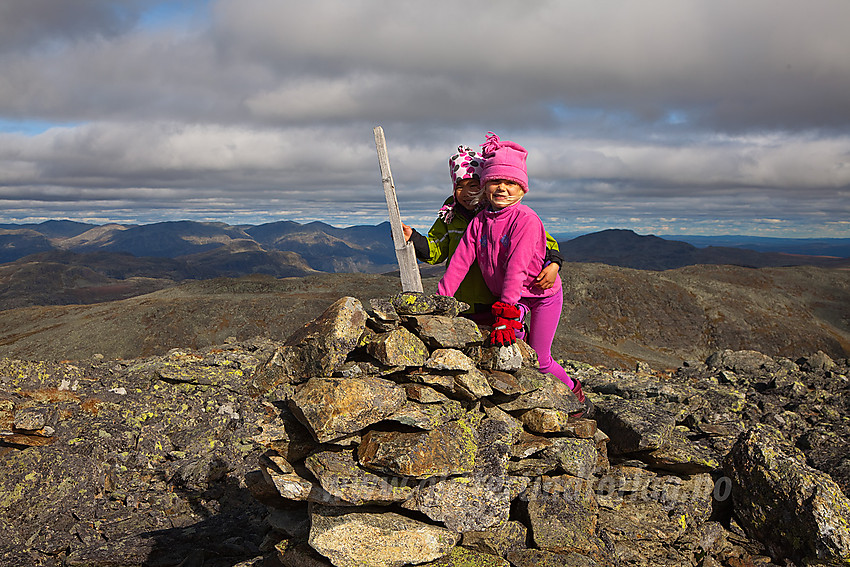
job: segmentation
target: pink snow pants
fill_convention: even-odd
[[[551,373],[573,390],[575,382],[553,358],[551,354],[551,348],[555,333],[560,320],[563,304],[563,293],[560,291],[550,296],[535,298],[522,297],[519,302],[520,309],[524,308],[530,312],[527,337],[523,329],[517,332],[517,337],[524,340],[533,348],[537,355],[540,371],[544,373]]]

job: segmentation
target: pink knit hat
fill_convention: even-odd
[[[526,168],[526,161],[527,151],[520,145],[510,141],[500,141],[499,137],[492,132],[488,132],[485,143],[481,145],[484,161],[481,182],[483,186],[488,180],[497,179],[504,179],[516,182],[521,186],[524,192],[528,192],[528,178]]]

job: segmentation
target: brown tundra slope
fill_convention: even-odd
[[[702,360],[720,349],[753,350],[794,359],[819,350],[839,358],[847,357],[850,352],[850,271],[809,267],[766,268],[756,269],[724,265],[699,265],[658,272],[626,269],[599,264],[566,264],[560,273],[564,284],[564,309],[553,351],[613,367],[633,367],[634,362],[644,360],[658,367],[675,367],[685,360]]]
[[[850,271],[803,266],[759,269],[718,265],[699,265],[664,271],[644,271],[598,264],[568,263],[563,266],[564,310],[553,348],[554,356],[614,368],[632,368],[641,360],[657,368],[677,368],[683,361],[700,360],[721,349],[757,350],[768,355],[795,359],[821,350],[833,358],[850,357]],[[398,277],[391,274],[322,274],[303,277],[279,278],[256,276],[192,281],[136,297],[90,305],[41,306],[0,311],[0,356],[36,360],[87,359],[98,353],[108,358],[131,358],[161,354],[175,347],[200,348],[221,343],[230,336],[242,340],[257,336],[281,340],[312,319],[341,296],[353,296],[366,303],[370,298],[385,297],[401,290]],[[439,277],[423,277],[426,292],[434,293]]]

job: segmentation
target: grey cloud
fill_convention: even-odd
[[[845,29],[850,7],[846,0],[711,2],[668,0],[618,3],[571,1],[520,3],[509,1],[432,2],[219,0],[211,4],[211,18],[186,29],[137,26],[150,2],[81,1],[73,3],[34,0],[0,4],[0,119],[54,121],[68,124],[34,135],[0,134],[0,198],[6,218],[65,212],[82,217],[185,217],[273,218],[283,210],[302,218],[382,220],[385,214],[371,127],[384,125],[403,213],[427,228],[439,203],[449,193],[446,158],[459,143],[478,145],[488,129],[527,146],[533,187],[527,202],[558,227],[638,223],[643,226],[685,223],[694,226],[743,226],[748,219],[765,217],[764,226],[834,226],[849,217],[850,159],[850,61]]]
[[[471,81],[481,84],[480,100],[491,103],[510,102],[516,85],[521,85],[527,101],[558,101],[573,106],[631,112],[637,116],[665,116],[671,108],[699,124],[737,130],[746,127],[797,128],[803,125],[829,127],[850,122],[850,108],[845,102],[850,82],[845,23],[850,20],[850,5],[842,0],[815,0],[809,4],[788,0],[756,0],[747,3],[655,1],[649,6],[644,3],[539,2],[524,3],[472,1],[464,3],[465,19],[455,3],[442,1],[415,5],[407,4],[314,2],[300,10],[263,0],[221,1],[218,32],[249,56],[280,67],[281,77],[298,72],[292,58],[334,76],[349,72],[443,78],[462,84]],[[490,115],[487,104],[480,104],[469,113],[472,120]]]
[[[0,4],[0,52],[15,50],[25,50],[54,45],[58,42],[74,40],[94,36],[113,37],[128,30],[137,22],[141,9],[152,2],[143,0],[124,0],[117,2],[110,0],[79,0],[69,1],[39,0],[28,0],[22,1],[10,0]]]
[[[47,132],[35,137],[18,136],[20,144],[7,144],[13,137],[0,138],[13,151],[1,152],[0,175],[0,198],[7,200],[38,200],[44,203],[90,201],[105,209],[123,209],[128,199],[140,208],[164,209],[169,206],[189,216],[213,209],[228,215],[243,210],[262,211],[265,203],[270,209],[285,210],[295,204],[307,210],[331,210],[342,202],[349,213],[360,210],[377,211],[376,223],[385,214],[371,128],[309,128],[254,130],[248,128],[166,123],[106,123]],[[756,152],[757,140],[739,140],[722,144],[709,140],[678,150],[670,140],[664,144],[620,144],[580,139],[567,141],[538,134],[529,138],[529,170],[533,187],[527,203],[563,220],[557,226],[568,224],[574,215],[600,215],[628,217],[697,215],[741,218],[763,215],[810,217],[826,206],[831,219],[850,217],[846,196],[850,180],[847,167],[822,168],[850,153],[848,139],[814,140],[772,139]],[[387,131],[392,165],[401,207],[412,218],[432,218],[437,204],[450,192],[445,160],[452,149],[444,140],[410,143]],[[595,161],[585,157],[593,152],[606,157]],[[740,159],[741,150],[750,148],[747,160]],[[458,141],[476,144],[467,134]]]
[[[6,57],[4,77],[0,77],[0,113],[24,116],[39,116],[61,121],[75,122],[89,120],[144,119],[165,120],[229,122],[246,113],[241,102],[245,96],[245,90],[255,85],[248,69],[220,65],[212,45],[195,37],[174,37],[164,32],[134,32],[115,38],[106,44],[97,41],[79,42],[47,56],[39,52]]]
[[[522,4],[475,1],[464,3],[470,18],[458,18],[456,4],[443,1],[424,4],[324,1],[296,4],[256,0],[221,0],[209,27],[192,34],[166,36],[133,30],[108,41],[81,41],[62,53],[32,54],[20,63],[7,61],[12,74],[0,90],[0,104],[23,114],[51,110],[54,116],[81,110],[86,117],[158,116],[222,122],[268,120],[286,124],[317,120],[335,122],[377,116],[448,123],[459,118],[480,123],[497,120],[516,125],[557,123],[556,106],[632,116],[641,123],[662,121],[674,109],[681,119],[705,128],[832,128],[850,123],[846,94],[850,89],[850,68],[844,22],[850,21],[850,5],[842,0],[789,1],[761,0],[733,4],[656,0],[651,10],[641,3],[620,4],[560,2]],[[88,2],[91,24],[74,33],[99,34],[108,18],[118,19],[112,2]],[[57,21],[44,15],[39,25],[48,29]],[[71,18],[67,33],[78,29]]]

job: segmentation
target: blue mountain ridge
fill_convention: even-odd
[[[229,274],[234,272],[234,258],[243,259],[245,273],[278,273],[257,268],[264,260],[265,255],[283,253],[296,254],[306,268],[324,272],[355,272],[378,273],[398,268],[389,223],[338,228],[318,221],[305,224],[289,221],[234,226],[220,222],[172,221],[137,225],[97,225],[65,220],[53,220],[35,224],[0,224],[0,263],[8,263],[39,253],[60,252],[86,255],[92,252],[129,254],[139,258],[162,258],[190,260],[204,253],[205,274],[214,273],[216,261],[227,262]],[[560,241],[561,250],[567,262],[596,262],[639,269],[662,270],[697,264],[727,264],[754,267],[813,265],[825,267],[846,267],[850,262],[850,239],[795,239],[740,236],[688,236],[664,237],[638,234],[628,229],[608,229]],[[297,261],[292,257],[275,256],[274,263]]]

